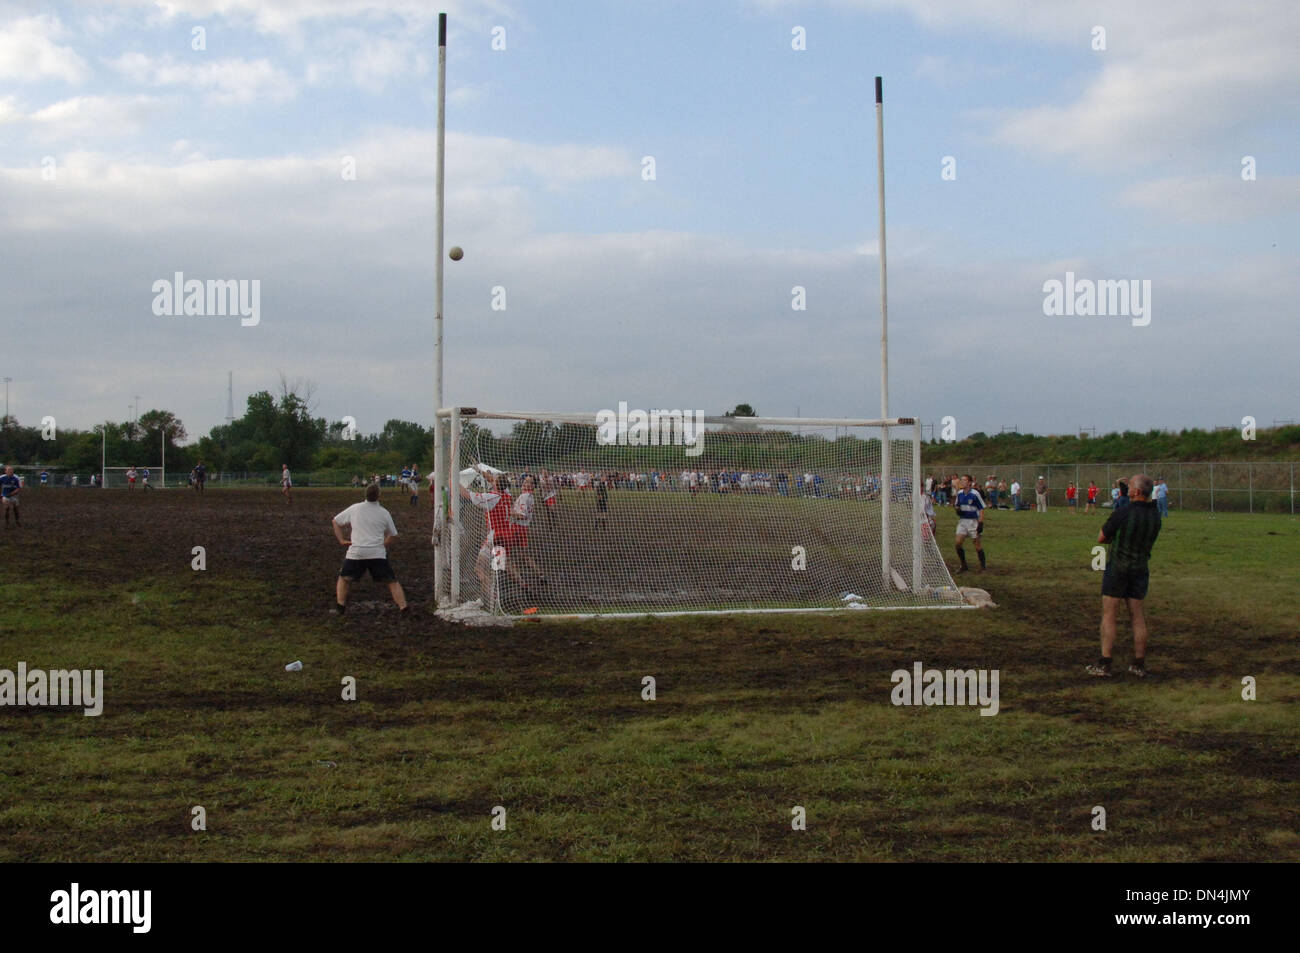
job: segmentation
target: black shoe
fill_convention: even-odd
[[[344,615],[347,607],[336,603],[330,610],[330,614],[337,615]]]

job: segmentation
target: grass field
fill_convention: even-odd
[[[68,709],[0,707],[0,860],[949,860],[1293,860],[1300,859],[1297,604],[1300,581],[1300,523],[1289,517],[1174,514],[1157,544],[1150,599],[1152,679],[1087,680],[1081,667],[1096,654],[1099,575],[1089,568],[1100,517],[998,512],[989,518],[990,571],[974,579],[999,602],[997,610],[691,618],[578,624],[534,623],[503,630],[452,629],[429,618],[429,513],[385,496],[404,535],[393,557],[420,615],[400,619],[367,582],[348,616],[326,615],[340,552],[327,519],[358,496],[350,491],[297,491],[292,507],[265,491],[127,493],[53,490],[25,493],[23,529],[0,533],[0,668],[103,668],[106,700],[98,719]],[[1000,713],[982,718],[974,707],[894,707],[890,673],[918,661],[927,667],[999,669]],[[1243,675],[1258,680],[1258,701],[1241,700]],[[192,546],[206,546],[207,571],[191,570]],[[341,700],[343,676],[356,677],[358,701]],[[791,830],[791,808],[806,808],[807,831]],[[206,809],[207,831],[191,830],[193,806]],[[954,518],[944,511],[938,536],[947,549]],[[1107,809],[1107,831],[1090,829],[1096,805]],[[642,701],[642,678],[657,679],[657,700]],[[506,807],[506,830],[492,830],[492,809]],[[1128,667],[1128,641],[1122,636],[1116,667]]]

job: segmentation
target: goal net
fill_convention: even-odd
[[[435,589],[440,608],[474,605],[491,614],[565,616],[959,607],[964,604],[932,537],[917,491],[921,432],[913,419],[855,420],[705,417],[691,412],[630,411],[591,414],[495,412],[457,407],[439,413],[442,501],[435,519]]]
[[[141,488],[145,487],[146,471],[148,474],[148,486],[155,489],[164,486],[164,470],[159,466],[138,466],[134,467],[106,467],[102,469],[101,479],[104,488]],[[134,468],[135,474],[135,481],[133,485],[130,481],[130,473]]]

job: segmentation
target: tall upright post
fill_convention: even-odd
[[[101,471],[99,485],[100,488],[105,488],[106,466],[106,442],[107,422],[105,422],[101,432]]]
[[[166,438],[165,425],[161,434],[161,471],[160,486],[165,489],[165,454]]]
[[[921,525],[924,513],[922,500],[923,484],[921,473],[921,425],[918,418],[913,427],[913,441],[912,464],[913,478],[912,497],[913,501],[912,524],[912,592],[917,593],[921,592],[922,574],[922,542]]]
[[[434,409],[434,519],[433,540],[434,546],[435,602],[441,604],[447,594],[443,568],[447,565],[447,547],[456,545],[458,541],[449,537],[444,497],[447,484],[447,462],[444,450],[444,422],[437,414],[443,407],[443,372],[444,228],[446,59],[446,13],[439,13],[436,172],[435,305],[434,378],[435,392]]]
[[[882,76],[875,78],[875,99],[877,146],[879,222],[879,242],[881,325],[881,419],[889,419],[888,389],[887,304],[887,287],[883,126],[883,91]],[[891,444],[889,427],[882,427],[881,507],[882,539],[882,577],[885,587],[891,585],[890,533],[891,461]]]
[[[458,491],[453,498],[448,487],[447,506],[450,510],[443,532],[443,547],[446,551],[449,562],[450,590],[451,605],[459,605],[461,601],[460,554],[462,509]],[[451,468],[458,468],[460,457],[459,443],[461,431],[459,408],[453,406],[449,423]],[[483,607],[487,608],[487,593],[482,593]]]

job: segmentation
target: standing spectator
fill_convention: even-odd
[[[1021,508],[1021,485],[1017,479],[1013,479],[1010,489],[1012,501],[1012,507],[1013,511],[1019,511]]]
[[[1044,477],[1039,475],[1036,485],[1036,504],[1037,512],[1045,513],[1048,509],[1048,494],[1049,490],[1048,485]]]
[[[1168,488],[1164,479],[1161,477],[1156,479],[1156,484],[1153,491],[1153,498],[1158,510],[1160,516],[1162,520],[1168,517]]]
[[[1111,545],[1102,582],[1102,617],[1100,629],[1101,655],[1098,661],[1085,667],[1088,674],[1097,677],[1111,677],[1112,652],[1116,636],[1118,607],[1122,601],[1128,606],[1132,623],[1134,642],[1134,657],[1128,673],[1137,677],[1146,677],[1145,658],[1148,635],[1143,603],[1149,587],[1148,561],[1161,527],[1160,516],[1154,503],[1148,499],[1152,489],[1152,480],[1143,473],[1132,476],[1133,503],[1116,508],[1098,535],[1098,543]],[[1120,495],[1127,501],[1128,484],[1121,484],[1126,492]]]
[[[997,489],[998,497],[1003,501],[999,507],[1005,509],[1006,505],[1005,501],[1008,496],[1008,485],[1004,479],[999,481]]]
[[[1096,506],[1096,500],[1098,493],[1098,488],[1095,481],[1090,481],[1087,491],[1087,502],[1085,514],[1095,512]]]
[[[1077,488],[1074,482],[1070,482],[1067,487],[1066,493],[1067,507],[1069,512],[1073,515],[1077,515]]]
[[[996,475],[991,475],[985,480],[983,499],[990,508],[996,508]]]
[[[926,496],[931,496],[934,491],[935,478],[931,475],[927,475],[924,482],[924,491]]]
[[[1122,479],[1117,482],[1117,494],[1114,505],[1114,509],[1118,510],[1128,506],[1130,502],[1129,495],[1129,484]]]

